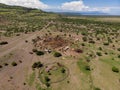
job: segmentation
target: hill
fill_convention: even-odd
[[[17,6],[10,6],[2,4],[0,4],[0,25],[1,31],[6,31],[4,32],[10,31],[9,34],[5,34],[9,36],[12,32],[25,32],[26,28],[30,30],[28,31],[33,31],[37,29],[38,30],[37,28],[41,28],[45,23],[51,19],[53,19],[57,18],[58,15],[56,14],[44,12],[44,11],[36,9],[23,7]],[[13,31],[16,30],[18,31]]]

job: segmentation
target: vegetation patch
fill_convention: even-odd
[[[97,87],[95,88],[93,89],[95,90],[101,90],[101,89]]]
[[[118,66],[119,67],[120,66],[120,62],[115,60],[114,61],[112,56],[105,56],[103,57],[102,57],[99,59],[107,64],[111,65],[112,66]]]
[[[75,49],[75,52],[79,53],[83,53],[83,50],[79,49]]]
[[[9,43],[6,41],[2,41],[1,43],[0,41],[0,45],[5,45]]]
[[[4,66],[0,65],[0,69],[1,68]]]
[[[100,52],[95,53],[99,56],[102,56],[102,53]]]
[[[87,62],[86,62],[81,59],[82,60],[80,60],[77,62],[78,66],[82,72],[86,74],[90,74],[90,67]]]
[[[118,68],[114,66],[113,68],[112,66],[112,71],[118,73],[119,71],[119,69]]]
[[[119,51],[120,51],[120,48],[116,49]]]
[[[9,64],[8,63],[4,63],[4,66],[8,66]]]
[[[43,64],[39,61],[40,62],[35,62],[32,66],[33,70],[35,68],[39,68],[43,67]]]
[[[64,65],[63,65],[59,63],[50,63],[52,64],[48,64],[43,67],[41,71],[40,69],[39,76],[39,78],[42,83],[49,87],[51,83],[57,83],[63,81],[68,77],[69,73],[68,67],[67,69]]]
[[[54,55],[54,57],[61,57],[63,55],[61,53],[57,52],[55,52]]]
[[[36,90],[44,90],[39,83],[36,83]]]
[[[42,51],[37,51],[36,54],[37,55],[39,56],[44,55],[44,52]]]
[[[12,62],[11,65],[13,66],[17,66],[17,63],[16,62]]]
[[[35,76],[35,72],[34,72],[31,74],[30,75],[27,80],[29,86],[32,86],[34,82],[36,74]]]

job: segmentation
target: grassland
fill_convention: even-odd
[[[120,81],[120,17],[95,17],[85,16],[75,17],[59,15],[57,14],[44,12],[40,10],[16,6],[8,6],[0,3],[0,44],[0,60],[0,90],[120,90],[120,85],[119,87]],[[14,61],[17,65],[15,66],[11,65]]]

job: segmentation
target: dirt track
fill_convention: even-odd
[[[0,46],[0,57],[4,56],[5,55],[18,48],[22,48],[20,47],[25,44],[25,40],[28,40],[29,41],[36,37],[38,35],[40,35],[38,34],[42,32],[39,31],[35,32],[31,34],[25,34],[18,37],[20,38],[16,38],[18,39],[7,43],[9,43],[9,44],[4,46]],[[41,29],[42,30],[43,30],[49,26],[51,22],[49,22],[46,26]]]
[[[28,34],[23,34],[17,37],[13,37],[8,39],[8,45],[2,46],[0,46],[0,58],[2,58],[4,56],[9,56],[10,52],[11,54],[12,52],[13,56],[14,57],[10,58],[3,60],[3,61],[8,63],[9,64],[8,66],[4,66],[4,64],[2,64],[2,60],[0,64],[4,67],[1,69],[0,70],[0,90],[7,90],[5,89],[10,90],[35,90],[35,89],[31,87],[30,88],[26,85],[25,87],[24,83],[26,83],[27,74],[30,73],[31,73],[31,66],[34,61],[37,60],[35,56],[28,53],[32,50],[32,44],[31,40],[35,38],[38,35],[42,33],[42,31],[36,31],[36,32]],[[14,61],[17,62],[18,65],[15,67],[12,66],[11,63],[12,62]],[[49,22],[46,26],[41,29],[42,30],[43,30],[48,27],[50,23]],[[26,44],[25,40],[29,41]],[[22,62],[21,64],[19,61],[20,59]],[[10,77],[13,77],[13,79],[10,79]]]

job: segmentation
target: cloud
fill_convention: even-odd
[[[44,9],[48,9],[50,7],[39,0],[0,0],[0,3],[3,3],[9,5],[14,5],[28,7],[33,8]]]
[[[0,3],[3,3],[9,5],[14,5],[28,7],[32,8],[36,8],[45,10],[54,11],[75,11],[76,12],[83,11],[87,12],[88,11],[94,11],[107,12],[111,12],[113,10],[118,9],[116,10],[120,9],[120,7],[92,7],[85,5],[83,0],[79,0],[67,2],[62,3],[61,6],[56,7],[52,6],[50,6],[44,3],[40,0],[0,0]]]
[[[84,4],[83,0],[80,0],[76,1],[66,2],[61,5],[61,9],[65,11],[98,11],[105,12],[109,12],[111,8],[107,7],[90,7]]]
[[[81,0],[77,1],[66,2],[62,4],[61,9],[65,10],[76,11],[81,11],[86,10],[90,7],[84,5],[83,1]]]

